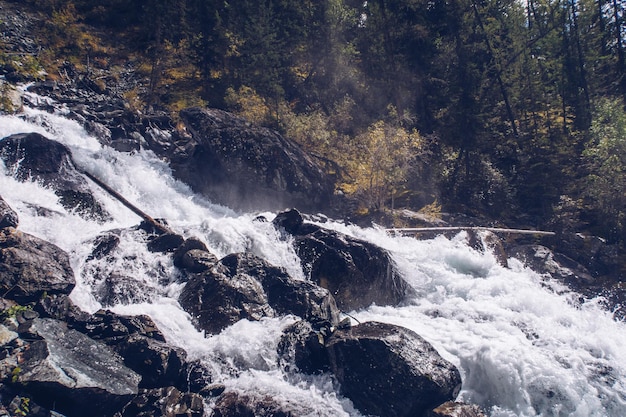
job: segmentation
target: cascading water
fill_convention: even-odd
[[[463,232],[452,239],[441,237],[425,241],[387,235],[384,231],[328,222],[322,226],[373,242],[390,251],[401,273],[418,294],[401,307],[376,307],[349,313],[360,321],[374,320],[396,324],[412,329],[432,343],[438,351],[460,369],[464,381],[459,400],[480,404],[493,416],[625,416],[626,412],[626,324],[614,321],[597,300],[584,301],[561,285],[527,269],[515,259],[509,259],[510,268],[501,267],[491,254],[478,252],[467,246]],[[231,389],[268,394],[315,416],[359,416],[350,401],[336,394],[337,388],[330,376],[287,375],[278,367],[276,349],[282,329],[298,319],[290,316],[252,322],[244,320],[209,338],[196,330],[176,300],[182,286],[176,279],[178,274],[168,256],[148,252],[141,235],[123,231],[115,262],[87,263],[94,237],[111,229],[126,229],[139,223],[139,218],[92,183],[93,192],[112,217],[104,222],[90,221],[64,209],[53,192],[34,182],[20,183],[2,166],[0,194],[20,214],[20,229],[54,243],[69,253],[78,283],[70,298],[85,311],[93,312],[102,307],[97,294],[104,285],[93,272],[97,268],[123,272],[141,284],[142,294],[110,308],[120,314],[150,314],[170,343],[186,350],[190,359],[199,359],[209,363],[217,379]],[[239,214],[194,195],[188,187],[173,179],[167,165],[150,152],[122,153],[101,145],[72,120],[27,108],[21,116],[0,116],[0,137],[23,132],[39,132],[70,147],[76,164],[94,174],[152,216],[166,219],[172,229],[186,237],[197,236],[219,257],[235,252],[250,251],[276,265],[284,267],[294,278],[306,279],[290,243],[280,239],[271,223],[255,221],[258,214]],[[39,215],[41,208],[47,209],[47,216]]]

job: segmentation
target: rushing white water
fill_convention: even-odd
[[[463,232],[451,240],[443,237],[424,241],[387,235],[383,230],[361,228],[330,222],[323,225],[375,243],[389,250],[406,280],[416,289],[417,297],[401,307],[377,307],[350,313],[360,321],[374,320],[406,326],[426,338],[446,358],[458,366],[464,380],[459,400],[480,404],[493,416],[626,416],[626,325],[616,321],[593,300],[584,302],[561,286],[523,267],[519,261],[509,259],[510,268],[502,268],[491,254],[478,252],[466,245]],[[123,270],[149,289],[140,303],[113,306],[112,310],[121,314],[149,314],[172,344],[186,349],[189,358],[207,361],[221,382],[231,389],[269,394],[313,416],[360,416],[349,401],[336,393],[337,387],[329,376],[287,375],[278,367],[276,349],[282,329],[298,319],[290,316],[253,322],[243,320],[215,336],[207,337],[193,328],[188,316],[175,301],[182,285],[175,280],[177,273],[168,256],[149,253],[139,235],[128,232],[122,235],[120,260],[100,267]],[[287,270],[294,278],[305,279],[290,243],[280,240],[270,223],[254,221],[258,213],[236,213],[193,194],[188,187],[173,179],[168,166],[149,151],[126,154],[102,146],[76,123],[60,116],[27,109],[22,116],[0,116],[0,138],[15,133],[37,131],[70,147],[77,164],[93,173],[155,218],[165,218],[177,233],[201,238],[218,258],[232,252],[250,251]],[[95,295],[98,283],[86,262],[93,245],[85,243],[107,230],[132,227],[141,220],[94,185],[93,192],[113,218],[103,223],[87,220],[62,208],[53,192],[35,183],[19,183],[1,166],[0,195],[20,214],[20,230],[53,242],[70,254],[78,285],[70,297],[83,309],[92,313],[101,307]],[[40,207],[50,210],[46,217],[37,214]],[[173,278],[164,282],[163,275]]]

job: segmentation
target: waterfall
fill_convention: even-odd
[[[585,300],[559,283],[528,269],[519,261],[509,258],[509,268],[502,267],[492,254],[479,252],[468,246],[463,231],[452,238],[440,237],[422,241],[407,237],[388,236],[383,229],[363,228],[329,220],[323,226],[376,244],[388,250],[404,278],[415,290],[416,296],[399,307],[377,306],[348,313],[360,322],[373,320],[400,325],[419,333],[462,372],[463,385],[459,400],[482,405],[491,416],[626,416],[626,324],[614,321],[609,311],[603,310],[600,299]],[[107,221],[90,221],[63,208],[52,191],[34,182],[21,183],[2,165],[0,194],[20,216],[19,229],[54,243],[69,253],[78,284],[70,297],[83,311],[94,312],[102,307],[96,294],[103,284],[97,280],[93,263],[87,263],[94,237],[112,229],[123,229],[117,261],[96,266],[126,272],[147,289],[134,302],[118,304],[109,308],[119,314],[146,314],[151,316],[170,344],[186,349],[189,358],[208,362],[221,383],[232,389],[265,393],[311,410],[311,416],[360,416],[349,400],[337,394],[337,385],[330,376],[287,375],[278,367],[276,348],[283,328],[296,321],[296,317],[267,318],[257,322],[242,320],[217,335],[207,336],[196,330],[176,300],[182,286],[169,256],[148,252],[142,237],[127,230],[141,219],[92,183],[91,190],[111,216]],[[210,202],[173,178],[168,166],[149,150],[123,154],[101,144],[75,122],[56,114],[26,108],[21,116],[0,116],[0,139],[14,133],[39,132],[70,147],[76,164],[104,181],[154,218],[165,218],[172,229],[186,237],[199,237],[218,258],[234,252],[251,252],[288,271],[295,279],[306,279],[290,242],[280,238],[271,223],[256,220],[260,214],[270,221],[276,213],[238,213]]]

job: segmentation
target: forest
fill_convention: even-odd
[[[404,207],[432,212],[459,212],[486,216],[504,223],[562,231],[583,231],[599,235],[613,243],[626,244],[626,85],[625,2],[616,0],[241,0],[233,1],[205,0],[21,0],[46,17],[39,30],[48,45],[38,58],[51,77],[60,77],[60,63],[67,61],[97,77],[98,71],[120,72],[131,64],[147,82],[123,92],[138,111],[164,110],[175,116],[180,109],[195,105],[217,107],[238,113],[250,121],[276,129],[315,155],[338,180],[338,190],[357,198],[364,213]]]

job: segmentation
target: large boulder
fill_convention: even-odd
[[[0,230],[0,292],[6,298],[13,299],[19,302],[28,302],[35,301],[45,294],[51,295],[58,294],[69,294],[75,286],[75,279],[67,254],[55,245],[31,235],[19,232],[10,227]]]
[[[354,405],[365,414],[393,417],[422,415],[431,408],[456,398],[461,388],[461,375],[454,365],[442,358],[430,344],[414,332],[398,326],[374,322],[367,322],[348,329],[335,331],[325,343],[331,370],[341,385],[341,392],[353,401]]]
[[[193,275],[181,293],[179,300],[182,307],[193,316],[198,327],[211,333],[216,333],[242,319],[257,320],[278,315],[294,314],[313,323],[321,325],[328,323],[332,325],[338,321],[339,314],[333,298],[327,290],[307,282],[291,278],[284,269],[273,266],[257,256],[247,253],[227,255],[213,267],[202,273]]]
[[[173,156],[171,164],[177,177],[187,183],[196,191],[208,196],[214,201],[236,209],[249,210],[274,210],[292,206],[305,210],[316,210],[327,208],[333,193],[334,184],[315,161],[296,144],[270,129],[253,126],[241,118],[229,113],[215,109],[191,108],[181,111],[180,115],[193,138],[186,146],[190,150],[177,157]]]
[[[67,147],[60,143],[49,139],[39,133],[23,133],[12,135],[0,140],[0,157],[4,162],[8,169],[13,171],[16,178],[22,181],[26,181],[35,179],[52,188],[59,197],[60,203],[69,210],[76,210],[79,214],[101,219],[108,217],[106,212],[90,191],[86,181],[76,169],[71,157],[71,152]]]
[[[314,283],[329,290],[341,310],[347,311],[365,308],[373,304],[382,305],[396,305],[403,301],[412,291],[409,285],[400,277],[388,252],[374,244],[314,225],[305,223],[296,209],[279,214],[273,221],[275,226],[294,236],[295,248],[305,272]]]
[[[140,376],[128,368],[123,363],[122,358],[105,345],[67,327],[65,323],[52,319],[43,319],[35,318],[26,329],[20,328],[23,340],[33,340],[23,354],[23,360],[15,374],[14,383],[18,384],[42,406],[59,411],[68,416],[81,416],[87,414],[95,416],[109,416],[118,411],[137,394]]]
[[[227,327],[242,319],[258,320],[264,317],[271,317],[275,315],[273,309],[269,306],[267,297],[259,281],[252,275],[231,270],[227,266],[220,262],[204,273],[196,275],[189,280],[180,295],[179,300],[182,307],[191,314],[197,327],[210,333],[218,333]]]

